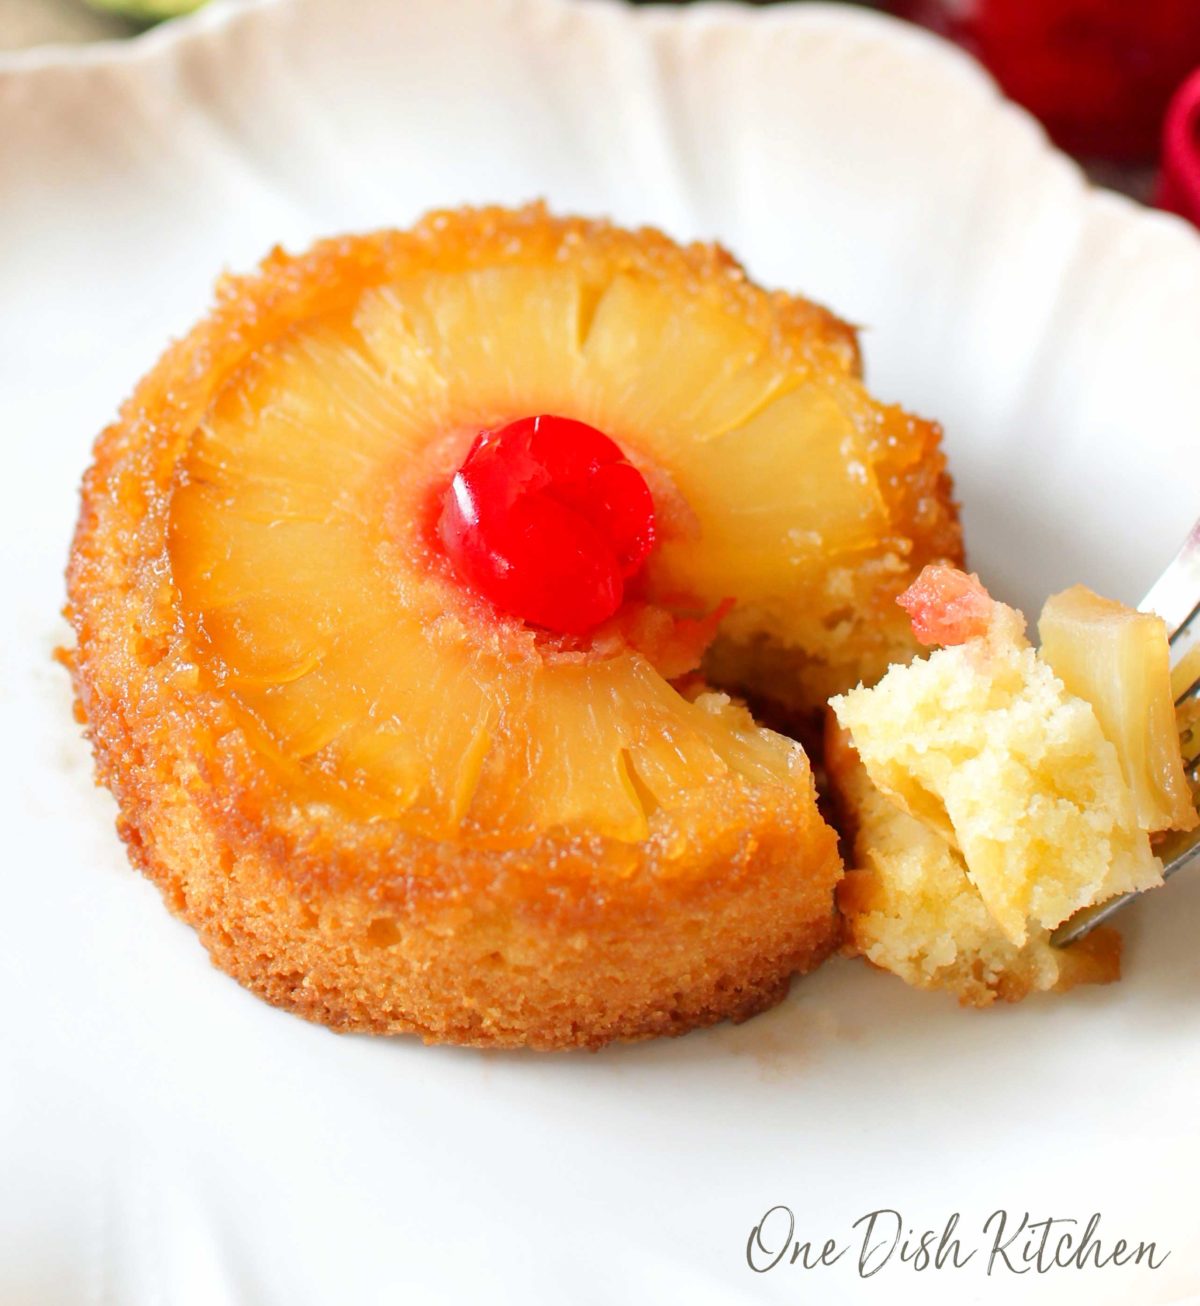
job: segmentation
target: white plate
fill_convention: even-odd
[[[21,56],[0,65],[0,380],[4,893],[0,972],[0,1297],[6,1306],[490,1302],[1088,1303],[1158,1306],[1200,1293],[1200,1250],[1193,1223],[1200,1140],[1193,1103],[1200,1074],[1200,875],[1174,884],[1130,912],[1125,982],[978,1014],[842,960],[797,985],[784,1006],[744,1026],[590,1056],[487,1055],[334,1035],[268,1008],[211,968],[195,938],[128,867],[70,711],[66,678],[51,662],[77,483],[95,433],[166,341],[200,313],[221,267],[245,268],[277,240],[296,247],[322,232],[408,222],[429,205],[547,196],[554,206],[724,240],[766,281],[807,290],[862,324],[874,388],[944,420],[976,565],[1007,594],[1030,604],[1077,578],[1129,600],[1139,596],[1200,508],[1200,239],[1180,223],[1092,190],[962,56],[911,29],[838,6],[634,12],[606,2],[300,0],[221,8],[125,47]],[[744,1256],[749,1229],[777,1202],[794,1210],[798,1237],[848,1242],[857,1217],[888,1205],[921,1229],[961,1212],[964,1249],[985,1247],[981,1226],[992,1210],[1102,1221],[1101,1238],[1155,1239],[1165,1265],[988,1275],[984,1249],[962,1269],[915,1273],[897,1259],[864,1280],[848,1255],[830,1269],[751,1272]]]

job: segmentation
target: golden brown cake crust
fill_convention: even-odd
[[[844,369],[858,366],[854,333],[822,308],[750,287],[729,256],[713,245],[681,248],[655,232],[626,233],[601,223],[552,220],[537,206],[514,213],[494,210],[432,215],[412,231],[326,241],[298,258],[275,251],[256,276],[223,281],[214,312],[166,353],[97,442],[68,569],[69,606],[77,644],[68,659],[102,782],[114,792],[131,858],[160,887],[170,908],[193,925],[218,966],[270,1001],[338,1029],[418,1033],[427,1039],[484,1046],[591,1047],[745,1017],[780,999],[792,974],[812,969],[837,945],[832,890],[841,873],[834,834],[817,814],[810,774],[791,787],[754,787],[732,775],[677,811],[655,814],[649,838],[635,847],[599,837],[546,835],[525,847],[489,851],[417,837],[386,821],[370,822],[291,800],[285,764],[263,766],[266,742],[237,714],[195,648],[171,573],[167,531],[173,479],[189,439],[214,397],[256,351],[289,326],[338,307],[363,288],[420,269],[450,268],[520,246],[537,257],[580,247],[669,270],[671,277],[719,282],[739,313],[801,337]]]

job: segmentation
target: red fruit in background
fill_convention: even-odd
[[[1198,68],[1173,97],[1164,125],[1162,162],[1155,202],[1161,207],[1185,217],[1200,227],[1200,68]]]
[[[500,609],[533,624],[563,634],[584,634],[615,613],[624,598],[624,583],[640,569],[655,539],[654,504],[645,480],[614,442],[593,427],[570,419],[544,415],[521,419],[496,430],[480,432],[446,492],[439,526],[442,541],[461,579]]]
[[[1038,115],[1058,144],[1073,153],[1125,161],[1152,160],[1157,154],[1162,118],[1173,91],[1200,62],[1200,0],[890,0],[890,9],[955,40],[976,55],[993,74],[1006,94]]]

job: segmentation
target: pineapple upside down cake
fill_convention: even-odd
[[[434,213],[412,229],[325,241],[299,257],[273,252],[254,276],[224,279],[211,314],[165,353],[97,443],[67,574],[75,693],[131,856],[226,971],[271,1002],[342,1030],[417,1033],[429,1041],[559,1048],[671,1033],[764,1009],[841,942],[839,837],[818,811],[812,765],[798,741],[759,722],[745,704],[775,704],[774,721],[818,720],[829,697],[875,681],[919,650],[900,598],[927,563],[961,563],[961,538],[936,426],[875,401],[863,387],[854,330],[809,301],[756,288],[724,250],[590,221],[557,219],[533,206]],[[909,947],[877,947],[878,892],[851,919],[850,946],[916,983]],[[886,801],[836,740],[832,770],[844,803]]]

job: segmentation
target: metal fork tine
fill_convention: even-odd
[[[1173,654],[1177,644],[1181,656],[1191,636],[1200,635],[1200,596],[1200,519],[1193,527],[1173,559],[1145,597],[1140,606],[1142,610],[1155,612],[1166,621]]]
[[[1174,653],[1176,649],[1182,650],[1195,644],[1200,637],[1200,604],[1198,604],[1181,624],[1169,637],[1169,642]]]
[[[1200,642],[1173,658],[1171,675],[1172,685],[1175,694],[1175,703],[1177,707],[1200,695]]]
[[[1064,947],[1087,934],[1098,925],[1113,916],[1127,904],[1142,895],[1130,892],[1084,909],[1058,927],[1050,936],[1053,946]],[[1200,838],[1195,830],[1187,833],[1173,832],[1158,850],[1163,862],[1165,879],[1200,862]]]

